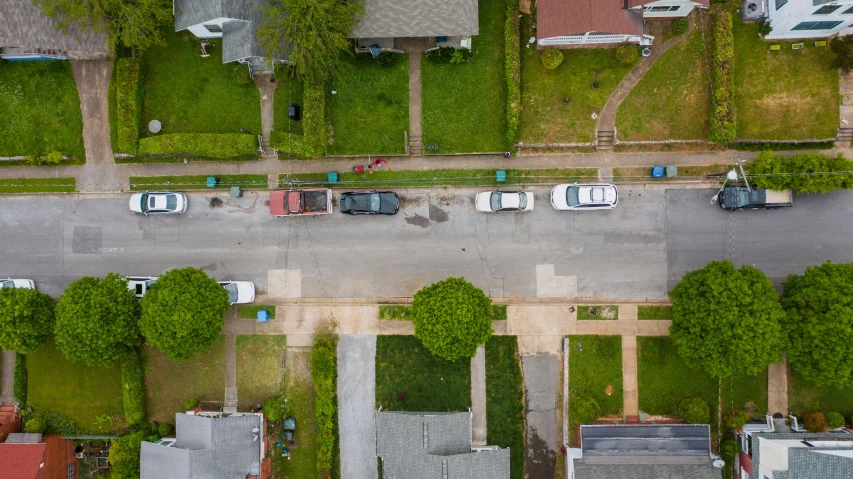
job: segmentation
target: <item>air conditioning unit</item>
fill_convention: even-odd
[[[83,459],[84,457],[84,453],[82,452],[80,452],[76,454],[76,458],[79,459]]]

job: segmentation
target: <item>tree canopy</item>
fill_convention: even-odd
[[[451,362],[463,357],[474,357],[478,345],[485,343],[492,334],[491,300],[481,290],[462,278],[449,278],[422,289],[415,294],[412,307],[412,319],[415,329],[414,335],[433,353]]]
[[[292,64],[298,77],[305,78],[323,79],[337,67],[342,51],[349,51],[353,46],[347,36],[354,26],[357,15],[365,13],[360,0],[272,0],[264,10],[264,21],[258,26],[256,32],[258,43],[265,51],[267,57],[273,60],[286,59]]]
[[[785,315],[773,284],[762,271],[747,264],[736,270],[730,260],[709,263],[704,268],[687,273],[669,294],[673,304],[670,337],[684,361],[691,369],[702,369],[714,377],[725,377],[733,375],[756,375],[772,363],[781,360],[780,354],[783,338],[780,323]]]
[[[160,276],[157,281],[141,300],[142,314],[140,321],[140,328],[143,335],[149,343],[156,347],[174,361],[185,361],[199,352],[210,347],[220,334],[226,313],[230,308],[227,291],[201,269],[188,267],[181,269],[173,269]]]
[[[140,466],[141,444],[144,441],[154,442],[159,438],[155,428],[153,432],[147,428],[134,431],[111,441],[108,460],[110,465],[109,479],[138,479],[140,476]]]
[[[71,283],[56,306],[56,321],[55,338],[57,346],[69,359],[84,361],[88,364],[111,364],[139,342],[138,320],[139,316],[139,306],[133,294],[128,288],[126,279],[111,272],[104,278],[83,277]]]
[[[787,356],[792,368],[816,384],[843,387],[853,386],[853,317],[853,264],[835,264],[827,262],[822,265],[807,268],[804,275],[790,275],[783,286],[782,304],[786,311],[786,318],[781,322],[786,336]]]
[[[31,289],[7,288],[0,288],[0,347],[7,350],[11,350],[24,354],[35,352],[47,339],[54,327],[55,318],[54,313],[54,301],[50,296]]]
[[[174,21],[171,0],[34,0],[42,7],[44,14],[57,20],[63,29],[72,24],[84,29],[107,29],[113,50],[119,43],[129,48],[142,49],[155,44],[165,44],[161,28]]]
[[[757,156],[753,163],[748,166],[749,180],[755,187],[771,189],[792,189],[801,193],[825,193],[841,189],[853,188],[853,175],[843,173],[853,171],[853,163],[840,154],[834,157],[819,153],[804,153],[786,157],[770,151],[764,151]]]

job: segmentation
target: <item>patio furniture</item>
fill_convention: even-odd
[[[803,49],[804,48],[804,44],[802,43],[795,43],[797,44],[792,44],[792,49],[795,50]]]
[[[823,40],[819,41],[815,41],[814,46],[817,47],[826,47],[827,45],[827,41]]]
[[[780,51],[781,49],[781,45],[777,45],[779,44],[775,45],[771,45],[769,48],[770,51]]]

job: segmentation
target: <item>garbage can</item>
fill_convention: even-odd
[[[507,182],[506,181],[506,171],[504,170],[497,170],[496,173],[496,182],[501,183]]]
[[[260,322],[265,322],[267,321],[269,317],[269,313],[265,310],[259,310],[257,313],[257,321]]]
[[[664,167],[660,165],[657,165],[652,167],[651,176],[654,178],[663,178],[664,176]]]
[[[328,175],[328,183],[337,183],[338,181],[338,173],[336,172],[329,172]]]
[[[241,198],[242,196],[242,190],[240,186],[234,185],[236,186],[231,186],[230,191],[230,196],[236,198]]]
[[[207,183],[206,181],[207,188],[214,188],[217,184],[217,180],[215,177],[211,176],[207,177]]]

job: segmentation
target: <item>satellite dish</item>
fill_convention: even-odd
[[[714,468],[720,469],[724,467],[726,462],[720,459],[716,459],[718,460],[714,460],[712,464]]]

